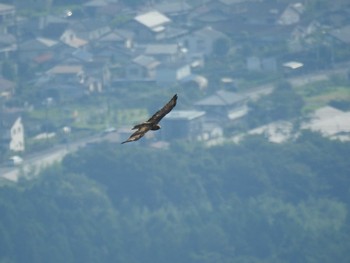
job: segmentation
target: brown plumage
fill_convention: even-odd
[[[158,124],[164,116],[168,114],[175,106],[177,101],[177,94],[175,94],[172,98],[163,108],[159,110],[148,120],[147,121],[140,124],[135,125],[132,129],[132,130],[137,129],[126,141],[122,142],[122,144],[125,143],[139,140],[141,138],[150,130],[158,130],[162,127]]]

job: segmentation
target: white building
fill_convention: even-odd
[[[6,116],[0,116],[2,117],[1,124],[1,128],[0,126],[2,136],[1,137],[1,142],[3,147],[14,152],[22,152],[25,150],[24,131],[24,127],[22,122],[22,118],[19,116],[13,117],[15,116],[8,116],[4,115]]]
[[[9,149],[16,152],[24,151],[25,150],[24,137],[24,129],[21,117],[18,117],[12,126],[10,130],[10,134],[11,134],[10,138],[11,138],[9,145]]]

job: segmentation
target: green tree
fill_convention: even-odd
[[[277,86],[271,94],[263,97],[256,102],[252,103],[249,105],[251,109],[248,122],[249,122],[251,126],[255,126],[265,124],[269,122],[281,120],[288,120],[299,117],[301,115],[301,111],[304,104],[302,97],[296,93],[288,82],[281,82]]]

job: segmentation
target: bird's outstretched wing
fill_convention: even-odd
[[[137,141],[138,140],[144,136],[151,128],[151,126],[146,124],[142,125],[143,124],[139,125],[138,130],[133,133],[126,141],[122,142],[122,144],[129,142]]]
[[[167,104],[163,106],[163,108],[158,111],[147,121],[143,123],[135,125],[132,129],[138,129],[125,141],[121,144],[125,143],[139,140],[141,138],[150,130],[154,130],[154,128],[166,114],[167,114],[175,107],[177,99],[177,94],[175,94],[172,98]]]
[[[162,109],[158,110],[147,122],[156,124],[159,123],[162,118],[166,115],[176,106],[177,98],[177,94],[175,94],[166,105],[164,105]]]

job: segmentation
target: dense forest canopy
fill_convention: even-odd
[[[261,137],[251,137],[238,145],[231,144],[207,148],[197,145],[175,145],[167,150],[150,149],[134,144],[123,147],[119,145],[103,144],[91,145],[73,155],[66,157],[61,165],[50,168],[35,180],[24,180],[16,185],[0,187],[0,263],[36,262],[202,262],[349,262],[350,256],[349,206],[350,166],[348,159],[350,152],[349,144],[326,139],[317,134],[306,132],[294,142],[279,144],[268,143]]]

